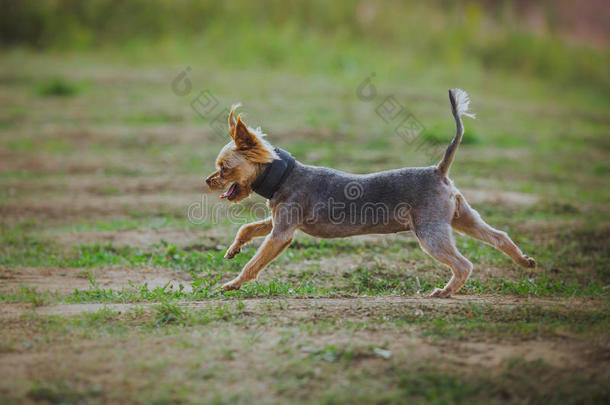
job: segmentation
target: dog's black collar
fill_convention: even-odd
[[[252,190],[258,194],[270,200],[274,194],[280,187],[295,166],[295,160],[290,153],[280,148],[274,148],[275,151],[279,158],[274,160],[255,181],[252,185]]]

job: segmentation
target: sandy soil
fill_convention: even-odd
[[[90,287],[89,277],[93,278],[101,287],[107,289],[111,288],[118,289],[125,287],[130,283],[137,286],[147,284],[150,289],[170,283],[175,288],[180,282],[187,287],[192,278],[183,272],[176,272],[156,267],[132,269],[128,268],[113,267],[93,269],[65,268],[22,268],[12,269],[0,267],[1,291],[14,290],[23,285],[34,287],[41,291],[56,292],[63,295],[71,294],[75,289],[85,290]]]
[[[593,310],[599,305],[599,300],[575,297],[565,298],[543,298],[484,295],[463,295],[459,294],[449,299],[432,299],[424,295],[408,296],[343,297],[332,298],[322,297],[274,298],[249,298],[240,300],[245,306],[245,310],[254,312],[263,305],[272,305],[279,303],[286,307],[281,316],[289,318],[318,310],[323,317],[341,317],[345,319],[355,319],[365,317],[381,315],[385,313],[403,313],[413,307],[413,311],[421,309],[425,317],[425,308],[433,308],[437,306],[459,308],[467,304],[487,304],[508,308],[532,306],[537,307],[549,307],[562,306]],[[127,311],[137,308],[146,309],[157,304],[138,303],[130,304],[104,304],[89,303],[85,304],[56,304],[33,308],[28,305],[20,304],[2,304],[3,316],[12,317],[21,315],[26,311],[34,311],[41,315],[74,315],[85,313],[95,312],[104,307],[119,311]],[[176,304],[190,309],[206,308],[219,300],[212,300],[176,302]],[[158,276],[150,279],[160,282],[170,279]],[[229,298],[226,302],[230,303],[234,301]]]

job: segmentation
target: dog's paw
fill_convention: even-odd
[[[533,268],[536,267],[536,263],[535,259],[532,258],[524,255],[522,265],[525,267],[529,268]]]
[[[233,259],[239,252],[240,254],[240,247],[231,246],[227,251],[224,256],[224,258],[229,259]]]
[[[439,288],[435,288],[435,289],[429,296],[429,297],[434,298],[448,298],[451,296],[451,292],[447,291],[444,290]]]
[[[222,285],[222,290],[225,291],[239,290],[241,286],[241,282],[238,282],[240,281],[234,279]]]

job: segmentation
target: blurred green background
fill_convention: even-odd
[[[606,92],[609,84],[607,46],[608,32],[608,12],[603,1],[568,2],[520,1],[468,1],[398,2],[361,2],[288,1],[234,2],[145,0],[126,1],[96,0],[84,2],[75,0],[49,1],[26,0],[22,1],[2,1],[1,31],[3,43],[8,46],[24,45],[32,49],[92,53],[114,51],[136,61],[164,63],[186,59],[191,63],[239,69],[266,68],[288,70],[305,74],[348,75],[366,74],[372,69],[391,77],[404,78],[405,74],[434,70],[438,76],[456,80],[466,72],[496,71],[553,80],[558,87],[584,86]]]
[[[151,142],[150,138],[134,133],[134,127],[170,126],[169,132],[193,131],[212,132],[209,122],[214,117],[197,115],[189,104],[205,89],[225,108],[241,100],[252,126],[262,125],[272,140],[313,164],[337,164],[347,170],[366,171],[404,165],[430,164],[437,158],[403,142],[374,111],[387,96],[393,96],[423,127],[422,140],[444,144],[451,139],[452,124],[447,110],[446,89],[456,86],[468,90],[480,120],[467,123],[467,134],[455,174],[459,177],[510,179],[508,187],[528,192],[536,191],[570,199],[607,202],[610,67],[608,9],[603,1],[569,2],[482,1],[384,2],[264,1],[260,2],[63,0],[45,1],[1,1],[0,21],[2,91],[0,121],[6,156],[41,154],[40,147],[28,148],[40,126],[53,124],[77,129],[124,125],[123,143]],[[164,168],[181,173],[209,170],[211,154],[187,147],[168,158],[180,157]],[[55,136],[45,152],[50,161],[83,149],[83,138]],[[136,172],[161,170],[153,160],[145,171],[138,160],[114,161],[114,170],[98,164],[97,169]],[[182,98],[171,91],[172,80],[188,66],[192,92]],[[379,96],[370,103],[357,98],[358,85],[371,76]],[[49,172],[6,163],[5,172]],[[150,144],[137,159],[156,157],[164,152]],[[216,148],[219,144],[201,137],[203,147]],[[84,146],[98,144],[93,136]]]
[[[20,2],[2,1],[3,12],[0,21],[2,40],[7,45],[25,45],[38,50],[64,50],[98,52],[110,49],[123,51],[131,59],[164,62],[186,58],[193,62],[239,69],[264,68],[286,69],[303,73],[352,75],[373,69],[389,75],[405,76],[399,72],[412,71],[442,70],[455,75],[474,69],[496,70],[554,80],[558,86],[586,86],[608,91],[608,54],[603,51],[608,37],[608,12],[603,1],[567,2],[454,1],[412,2],[370,2],[278,1],[244,2],[138,0],[125,2],[104,0],[81,2],[76,0],[48,1],[25,0]]]
[[[603,1],[568,2],[520,1],[435,1],[427,3],[403,1],[375,2],[275,1],[245,2],[139,0],[129,1],[96,0],[84,2],[75,0],[49,1],[24,0],[19,2],[3,1],[0,23],[3,42],[7,45],[24,45],[41,50],[63,50],[97,52],[112,49],[125,52],[131,59],[162,62],[182,60],[238,69],[265,68],[286,69],[302,73],[350,75],[368,73],[370,69],[403,78],[402,72],[438,70],[453,79],[473,69],[496,70],[514,74],[529,75],[555,81],[558,86],[585,86],[608,91],[608,55],[603,50],[608,34],[608,12]]]

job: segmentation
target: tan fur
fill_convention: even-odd
[[[206,182],[212,190],[222,190],[227,189],[234,183],[238,183],[238,190],[236,196],[230,199],[231,202],[238,202],[249,196],[252,192],[251,185],[268,163],[274,159],[275,154],[271,146],[258,134],[250,130],[238,115],[237,120],[233,118],[235,106],[233,107],[228,118],[229,131],[233,140],[223,147],[216,160],[217,171],[208,176]]]
[[[235,110],[239,105],[239,104],[232,106],[228,119],[228,123],[229,129],[230,134],[233,134],[234,130],[235,130],[236,122],[234,118],[234,114]]]
[[[253,238],[268,235],[271,231],[273,226],[271,217],[270,217],[263,220],[248,224],[242,226],[239,230],[232,245],[228,249],[224,257],[230,259],[240,252],[242,246],[252,240]]]
[[[457,213],[451,224],[454,229],[461,233],[465,234],[489,244],[502,251],[520,265],[526,267],[535,267],[535,260],[525,255],[510,238],[507,233],[496,229],[485,223],[476,210],[471,207],[461,194],[457,194],[457,200],[459,203]]]
[[[256,279],[261,270],[281,253],[284,249],[288,247],[292,241],[292,233],[275,234],[271,233],[267,237],[259,249],[250,261],[246,265],[238,277],[226,283],[221,287],[225,290],[239,289],[243,283]]]

